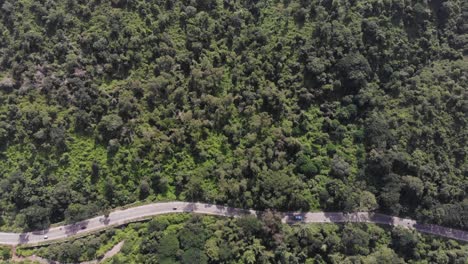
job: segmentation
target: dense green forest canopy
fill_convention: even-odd
[[[206,216],[174,215],[159,216],[148,222],[133,224],[123,229],[112,229],[98,235],[34,249],[17,249],[18,254],[29,255],[33,254],[64,263],[75,263],[97,259],[120,241],[125,241],[120,253],[105,263],[180,263],[184,264],[229,263],[242,263],[249,264],[258,263],[311,264],[326,263],[349,264],[355,263],[372,264],[434,263],[441,264],[465,264],[468,260],[468,244],[460,244],[455,241],[428,236],[403,228],[384,229],[376,225],[358,224],[337,225],[333,224],[288,225],[282,224],[274,213],[268,211],[258,219],[252,216],[234,219]]]
[[[143,200],[174,200],[203,201],[247,208],[286,210],[375,210],[461,228],[468,228],[468,128],[468,2],[460,0],[199,0],[0,0],[0,228],[37,229],[62,220],[73,222],[95,214],[102,210]]]

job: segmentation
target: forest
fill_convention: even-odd
[[[124,205],[165,200],[201,201],[244,208],[315,211],[375,211],[468,230],[468,116],[468,0],[178,0],[0,0],[0,230],[16,231],[40,229],[59,222],[72,223]],[[168,230],[158,224],[154,229],[154,236],[167,240],[169,246],[186,250],[176,257],[160,251],[155,258],[184,259],[185,254],[197,255],[201,259],[232,258],[232,244],[218,244],[223,250],[199,252],[207,241],[189,240],[179,233],[180,242],[163,235],[169,232],[207,232],[206,238],[216,233],[211,244],[230,236],[244,236],[249,233],[237,225],[245,225],[258,231],[259,237],[245,242],[251,248],[242,253],[248,259],[307,259],[314,252],[338,253],[363,255],[367,258],[391,257],[396,260],[431,256],[413,252],[402,242],[393,242],[393,236],[406,238],[406,231],[382,231],[376,227],[308,227],[304,230],[281,235],[281,240],[292,239],[286,246],[269,237],[257,222],[243,223],[221,220],[233,225],[233,232],[200,225],[198,221]],[[345,243],[347,233],[363,235],[364,246],[334,248],[334,243]],[[377,251],[379,243],[388,244],[391,233],[392,250]],[[137,254],[152,255],[150,245]],[[316,239],[326,244],[316,247]]]
[[[119,253],[105,262],[110,264],[125,263],[167,263],[196,264],[219,263],[274,263],[303,264],[334,263],[345,264],[360,263],[365,264],[384,263],[395,264],[414,263],[465,264],[468,260],[468,243],[461,244],[453,240],[446,240],[421,234],[417,232],[402,228],[385,229],[379,226],[370,224],[348,224],[344,225],[326,224],[291,225],[282,224],[274,212],[270,211],[257,218],[251,216],[234,219],[194,215],[167,215],[154,218],[150,222],[129,224],[126,228],[110,229],[100,234],[63,243],[37,248],[19,248],[16,252],[24,256],[36,255],[63,263],[76,263],[95,259],[121,241],[125,242]]]

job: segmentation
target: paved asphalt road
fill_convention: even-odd
[[[68,237],[92,232],[103,229],[109,226],[116,226],[148,218],[152,216],[171,213],[191,212],[195,213],[213,215],[235,217],[251,214],[256,215],[262,213],[258,211],[241,209],[202,203],[174,202],[168,202],[166,203],[155,203],[112,212],[107,219],[102,216],[93,218],[71,225],[56,227],[40,231],[24,233],[4,233],[0,232],[0,244],[8,245],[29,244],[35,244],[43,242],[64,239]],[[330,223],[357,222],[383,224],[406,227],[418,230],[418,231],[468,242],[468,232],[434,225],[424,224],[420,224],[413,220],[389,216],[381,214],[376,214],[363,212],[347,214],[341,213],[335,213],[319,212],[311,213],[291,212],[289,213],[282,213],[283,217],[282,221],[286,223],[295,223],[299,222],[312,223]],[[302,216],[302,220],[294,220],[295,216]],[[46,240],[44,236],[48,237]]]

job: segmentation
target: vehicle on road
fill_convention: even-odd
[[[44,235],[44,239],[48,239],[48,236],[46,235]]]
[[[292,218],[294,221],[303,221],[303,216],[301,215],[293,215]]]
[[[177,210],[177,207],[174,207],[171,209],[176,210]]]

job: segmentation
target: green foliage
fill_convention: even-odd
[[[70,204],[66,210],[65,213],[65,219],[67,223],[73,223],[81,221],[91,217],[96,214],[99,210],[96,205],[92,204],[85,205],[79,204]]]
[[[298,168],[298,172],[302,173],[306,176],[310,177],[316,175],[318,172],[319,174],[319,166],[313,160],[306,156],[300,155],[302,156],[299,156],[296,162],[296,167]]]
[[[73,222],[107,209],[145,200],[195,200],[247,208],[287,210],[378,210],[465,229],[468,222],[466,193],[467,177],[466,89],[467,85],[466,1],[347,1],[230,1],[198,0],[194,1],[94,0],[16,1],[6,0],[1,3],[0,22],[0,186],[1,229],[35,229],[60,221]],[[281,251],[261,256],[253,249],[239,252],[220,243],[212,253],[221,260],[234,256],[249,262],[261,262],[272,254],[280,256],[284,262],[297,262],[294,257]],[[392,252],[382,251],[372,257],[392,258]],[[203,261],[204,255],[193,249],[190,253]],[[314,261],[329,261],[318,256]],[[200,241],[194,248],[203,249]],[[246,233],[257,231],[251,226]],[[182,249],[186,241],[180,239]]]
[[[279,222],[271,211],[259,219],[251,216],[239,218],[226,218],[207,216],[175,215],[159,216],[148,222],[131,224],[119,230],[108,231],[100,235],[93,235],[73,241],[38,248],[27,251],[20,248],[18,253],[30,255],[35,254],[53,260],[60,260],[64,262],[76,261],[76,256],[80,254],[79,261],[92,260],[102,255],[119,242],[125,240],[124,245],[119,253],[106,262],[111,263],[239,263],[283,263],[288,260],[297,263],[309,263],[313,260],[323,263],[412,263],[415,261],[425,263],[465,263],[468,259],[468,245],[454,241],[415,233],[407,229],[382,227],[371,224],[360,224],[352,223],[343,225],[329,224],[308,224],[286,225]],[[194,237],[194,231],[201,233],[201,237]],[[194,244],[189,241],[196,238]]]
[[[187,264],[193,264],[200,263],[204,264],[208,263],[208,258],[203,251],[197,248],[190,248],[182,254],[182,263]]]
[[[2,247],[4,246],[0,247],[0,260],[6,261],[10,259],[11,257],[11,249],[8,247]]]
[[[358,89],[365,86],[371,72],[371,68],[366,58],[362,54],[357,53],[353,54],[350,54],[338,61],[337,67],[339,68],[343,77],[343,83],[345,87],[349,87],[353,89]]]
[[[25,221],[25,225],[30,229],[43,229],[49,226],[50,222],[49,221],[49,212],[47,208],[45,208],[38,206],[32,206],[25,209],[21,212],[24,217]]]
[[[172,260],[173,262],[177,254],[178,250],[180,249],[179,242],[179,241],[176,234],[166,234],[159,240],[159,245],[157,249],[158,254],[161,258],[161,262]]]
[[[120,130],[123,125],[123,122],[121,117],[117,115],[113,114],[109,115],[107,115],[102,118],[98,125],[98,129],[103,137],[106,139],[110,139],[114,138],[120,134]]]
[[[419,235],[411,231],[400,228],[396,228],[392,234],[393,238],[392,245],[395,250],[406,258],[409,259],[415,258],[417,253],[416,250],[419,241],[418,236]]]

